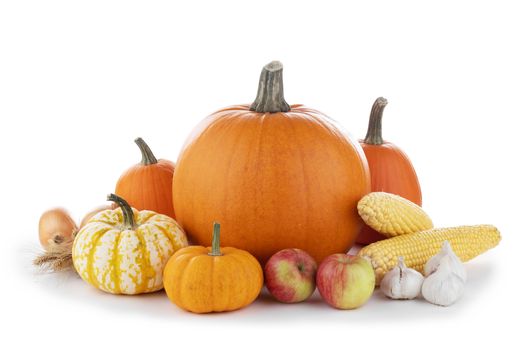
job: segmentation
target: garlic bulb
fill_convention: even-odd
[[[465,282],[454,270],[453,265],[456,263],[450,255],[444,255],[441,259],[436,270],[423,280],[422,295],[428,301],[434,304],[442,306],[448,306],[452,304],[460,298],[464,290]]]
[[[450,270],[463,280],[465,283],[467,279],[466,270],[461,261],[453,251],[448,241],[444,241],[440,252],[428,260],[424,267],[424,272],[425,276],[428,276],[435,272],[439,267],[441,263],[443,257],[448,256],[450,257]]]
[[[417,271],[406,266],[402,257],[398,257],[398,265],[388,272],[381,281],[380,288],[383,293],[388,297],[392,299],[415,299],[420,293],[424,277]]]

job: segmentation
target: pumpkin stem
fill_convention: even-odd
[[[135,228],[135,223],[133,210],[129,204],[122,198],[112,193],[107,196],[107,200],[110,201],[115,202],[121,208],[123,215],[124,222],[124,226],[131,230]]]
[[[389,102],[384,98],[379,96],[375,101],[372,107],[370,115],[368,130],[364,141],[366,144],[379,145],[383,144],[382,131],[382,121],[383,111],[386,106]]]
[[[220,251],[220,224],[216,222],[214,222],[213,227],[213,232],[212,243],[211,252],[208,254],[211,256],[219,256],[223,254]]]
[[[139,148],[142,154],[142,158],[141,163],[143,165],[150,165],[158,163],[157,159],[156,158],[151,150],[144,140],[139,137],[135,139],[135,142]]]
[[[289,112],[290,107],[284,98],[283,85],[283,66],[281,62],[277,61],[273,61],[263,67],[260,77],[257,95],[255,100],[251,105],[250,110],[262,113]]]

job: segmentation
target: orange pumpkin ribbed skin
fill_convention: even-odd
[[[119,196],[126,199],[129,204],[138,210],[149,210],[175,218],[172,199],[172,181],[175,164],[168,160],[160,159],[158,160],[153,157],[154,161],[150,164],[146,164],[143,154],[143,161],[131,167],[123,173],[117,182],[115,192]]]
[[[246,251],[229,247],[221,248],[221,256],[210,256],[211,247],[191,246],[180,250],[172,256],[165,267],[163,280],[166,293],[172,302],[183,309],[196,313],[220,312],[237,310],[250,304],[257,298],[263,285],[263,274],[262,269],[258,261]]]
[[[237,105],[216,112],[203,121],[196,129],[179,156],[173,179],[173,200],[177,220],[196,244],[210,246],[209,222],[220,221],[228,235],[223,238],[224,245],[232,246],[249,251],[264,264],[270,256],[279,250],[292,247],[305,250],[320,263],[326,256],[336,253],[345,253],[353,244],[362,225],[355,206],[360,198],[370,192],[370,180],[366,159],[360,146],[343,133],[321,112],[298,105],[292,105],[288,112],[262,113],[251,111],[249,105]]]
[[[365,140],[359,140],[367,159],[370,171],[372,192],[386,192],[398,195],[407,199],[420,206],[422,205],[422,195],[418,178],[414,168],[409,158],[399,147],[392,143],[382,140],[380,126],[379,131],[375,130],[373,132],[378,133],[381,140],[378,144],[369,143]],[[369,244],[387,238],[371,228],[364,224],[356,242],[362,244]],[[383,98],[381,112],[387,102]],[[379,123],[380,122],[381,115],[379,115]],[[374,113],[374,107],[371,112]]]

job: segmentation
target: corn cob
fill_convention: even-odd
[[[433,223],[429,216],[416,204],[400,196],[384,192],[372,192],[362,198],[358,203],[358,213],[366,224],[378,232],[387,237],[392,237],[400,235],[413,233],[433,228]]]
[[[422,272],[425,264],[430,258],[439,252],[445,240],[448,240],[454,252],[463,262],[467,261],[496,246],[501,239],[500,233],[497,228],[491,225],[479,225],[475,226],[463,226],[447,228],[432,229],[416,233],[403,235],[376,242],[364,247],[359,251],[358,255],[367,259],[372,263],[376,276],[376,284],[380,283],[384,275],[396,265],[399,257],[402,256],[407,266]]]

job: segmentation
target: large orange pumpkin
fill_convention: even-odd
[[[195,243],[210,246],[209,222],[220,221],[228,235],[224,237],[223,244],[250,251],[263,265],[271,255],[284,248],[299,248],[309,252],[319,263],[328,255],[345,252],[352,246],[362,225],[356,207],[358,200],[370,190],[369,172],[365,157],[360,146],[337,128],[333,122],[320,112],[300,105],[288,105],[283,96],[282,65],[278,62],[271,62],[262,69],[257,97],[252,105],[236,105],[214,112],[197,127],[180,154],[173,176],[173,201],[177,220]]]
[[[386,192],[398,195],[407,199],[420,206],[422,203],[422,198],[421,191],[417,175],[411,162],[406,154],[399,147],[392,143],[383,140],[382,135],[382,117],[384,109],[388,103],[385,98],[379,96],[374,103],[371,112],[367,134],[364,140],[360,141],[369,164],[371,179],[372,192]],[[368,244],[386,238],[368,226],[364,225],[356,242],[363,244]]]
[[[116,185],[115,193],[119,196],[126,199],[130,205],[138,210],[149,210],[175,218],[173,207],[171,190],[174,167],[174,163],[168,160],[156,158],[150,148],[142,138],[137,138],[135,141],[141,152],[142,158],[141,162],[131,167],[122,174]]]

